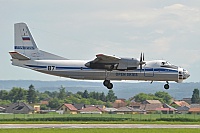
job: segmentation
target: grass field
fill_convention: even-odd
[[[88,121],[90,122],[82,121],[0,121],[0,124],[164,124],[181,125],[199,125],[200,123],[200,122],[176,122],[172,121],[174,122],[162,121],[107,121],[109,122],[101,121]]]
[[[97,117],[102,118],[100,117],[115,118],[128,118],[138,120],[154,120],[160,118],[185,118],[196,119],[200,119],[200,115],[198,114],[78,114],[74,115],[70,114],[37,114],[0,114],[0,120],[9,119],[21,118],[25,119],[34,118],[53,118],[70,117]]]
[[[200,131],[200,129],[126,129],[128,128],[122,129],[114,129],[110,128],[105,129],[101,129],[97,128],[99,129],[0,129],[0,133],[56,133],[54,132],[59,133],[81,133],[79,132],[84,133],[128,133],[132,132],[143,133],[174,133],[199,133]]]
[[[192,125],[196,124],[200,124],[200,115],[198,114],[123,114],[125,115],[119,114],[78,114],[74,115],[70,114],[65,114],[61,115],[57,114],[0,114],[0,124],[51,124],[104,124],[154,124],[183,124],[187,125],[188,124]],[[155,119],[160,119],[158,118],[167,118],[167,120],[157,120]],[[182,118],[190,118],[183,121],[182,122]],[[121,118],[119,119],[113,119],[111,118]],[[69,120],[68,118],[73,118]],[[77,119],[74,118],[79,118]]]

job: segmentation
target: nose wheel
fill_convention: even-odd
[[[111,80],[104,80],[103,85],[107,87],[108,89],[112,89],[113,88],[113,84],[109,81]]]
[[[167,82],[168,83],[164,85],[164,87],[166,90],[169,89],[169,83]]]

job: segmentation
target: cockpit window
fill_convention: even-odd
[[[161,67],[172,68],[177,69],[178,67],[173,65],[167,61],[163,61],[162,63],[161,61]]]
[[[161,66],[162,65],[172,65],[170,63],[166,61],[167,62],[162,62]]]

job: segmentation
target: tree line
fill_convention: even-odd
[[[151,94],[141,93],[140,93],[129,99],[129,101],[135,100],[133,101],[137,102],[142,102],[146,100],[158,100],[162,102],[163,103],[171,104],[170,103],[172,102],[173,98],[174,97],[171,97],[168,93],[163,91],[158,91],[160,92],[157,92],[154,94],[149,93]],[[193,104],[200,104],[200,98],[199,89],[195,88],[197,89],[194,89],[191,100],[192,105]]]
[[[157,92],[154,94],[149,93],[151,94],[141,93],[140,93],[131,98],[130,99],[130,100],[134,100],[136,102],[142,102],[146,100],[159,100],[160,102],[170,104],[172,102],[172,98],[168,93],[163,91],[158,91],[160,92]]]
[[[54,109],[58,107],[64,103],[81,103],[95,105],[105,105],[109,107],[111,107],[111,103],[115,101],[117,98],[117,97],[113,91],[114,90],[109,90],[107,94],[106,94],[103,92],[98,92],[92,91],[94,92],[88,92],[86,89],[84,92],[78,91],[77,93],[73,93],[68,91],[66,91],[66,88],[62,86],[57,90],[59,91],[50,91],[40,92],[37,90],[34,89],[36,88],[32,85],[30,85],[28,90],[18,87],[13,87],[10,91],[4,90],[0,90],[0,105],[4,105],[12,103],[21,102],[25,102],[31,104],[39,103],[41,101],[46,100],[44,101],[49,101],[49,104],[47,105],[41,105],[41,108],[44,109],[54,108]]]
[[[5,90],[0,90],[0,105],[4,105],[12,103],[21,102],[25,102],[31,104],[39,103],[41,101],[49,101],[49,105],[41,105],[41,109],[46,109],[53,108],[53,109],[57,108],[64,103],[82,103],[90,105],[104,105],[108,107],[111,107],[111,103],[115,101],[117,97],[113,91],[114,90],[109,90],[107,94],[103,92],[98,92],[92,91],[94,92],[88,92],[87,90],[81,91],[76,92],[78,93],[74,93],[67,91],[65,87],[61,86],[58,90],[59,91],[49,91],[41,92],[37,91],[33,85],[30,85],[28,89],[28,90],[18,87],[14,87],[10,90],[9,91]],[[163,91],[159,91],[154,94],[150,94],[140,93],[134,96],[127,101],[127,105],[132,101],[138,102],[142,102],[146,100],[158,100],[164,103],[170,104],[172,102],[172,98],[168,93]],[[192,103],[200,103],[199,91],[198,89],[194,89],[193,94],[191,99]]]

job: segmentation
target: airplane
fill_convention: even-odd
[[[70,60],[66,58],[40,50],[37,46],[29,30],[28,26],[24,23],[15,23],[14,26],[14,52],[9,52],[12,58],[12,65],[30,69],[43,73],[57,76],[75,79],[98,80],[103,80],[103,85],[109,89],[113,89],[113,85],[110,80],[136,80],[151,81],[151,83],[154,81],[166,81],[166,84],[164,86],[165,89],[169,89],[169,81],[174,81],[180,83],[186,79],[190,76],[189,72],[184,68],[173,65],[167,61],[163,60],[158,60],[144,61],[144,53],[141,54],[139,59],[135,58],[123,58],[111,55],[101,54],[97,54],[94,60]]]

